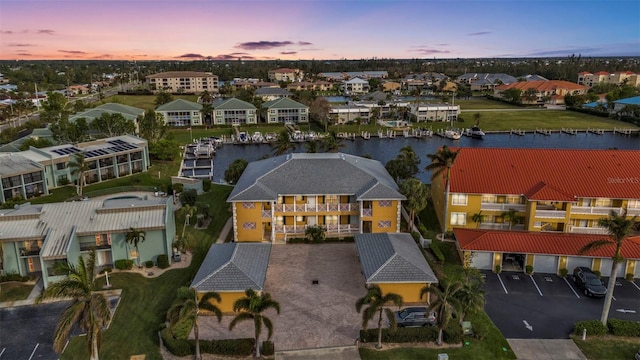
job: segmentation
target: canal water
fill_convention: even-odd
[[[426,183],[430,183],[430,174],[423,169],[429,162],[427,155],[435,153],[439,147],[446,145],[450,147],[485,147],[508,148],[550,148],[603,149],[615,148],[629,150],[640,150],[640,136],[615,135],[611,133],[600,135],[581,133],[574,135],[555,133],[548,136],[528,134],[521,136],[505,134],[488,134],[482,139],[475,139],[468,137],[463,137],[459,140],[452,140],[435,136],[431,138],[422,139],[398,137],[394,139],[379,139],[373,137],[367,141],[360,138],[353,140],[344,140],[341,152],[359,156],[366,156],[379,161],[385,164],[397,156],[400,149],[406,146],[411,146],[421,159],[420,172],[417,177]],[[261,159],[267,156],[273,156],[273,148],[268,144],[233,145],[227,144],[217,149],[214,161],[214,182],[221,182],[224,178],[224,172],[235,159],[241,158],[250,162]],[[298,143],[294,152],[305,152],[305,143]],[[638,168],[640,174],[640,164],[628,164]]]

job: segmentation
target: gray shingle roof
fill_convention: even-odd
[[[263,290],[271,248],[271,244],[263,243],[225,243],[212,245],[197,273],[191,285],[199,292],[216,291],[216,292],[243,291],[249,288],[258,291]]]
[[[411,235],[407,233],[368,233],[355,235],[355,240],[362,268],[367,284],[374,283],[433,283],[438,281],[435,275],[423,256]]]
[[[341,153],[293,153],[250,163],[234,188],[227,201],[276,201],[278,196],[293,195],[354,195],[359,200],[389,200],[393,199],[404,200],[404,196],[399,193],[397,186],[382,164],[378,161]]]
[[[202,105],[197,103],[182,99],[177,99],[168,103],[160,105],[156,109],[156,111],[181,111],[185,110],[190,111],[198,111],[202,109]]]

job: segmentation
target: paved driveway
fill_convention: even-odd
[[[484,272],[486,279],[485,287],[486,295],[485,310],[506,338],[535,339],[566,339],[573,330],[574,322],[600,318],[604,299],[587,297],[580,293],[570,278],[561,278],[553,274],[536,274],[529,276],[522,273],[504,272],[498,275],[491,272]],[[610,317],[628,320],[640,321],[640,281],[630,282],[619,280],[615,289],[610,313]],[[609,279],[603,278],[606,283]]]
[[[354,242],[348,244],[324,244],[320,245],[298,244],[276,245],[272,248],[265,288],[281,306],[281,312],[278,316],[272,310],[265,313],[274,323],[273,340],[278,351],[353,345],[358,336],[361,323],[361,315],[355,311],[355,301],[366,293],[364,282]],[[253,323],[242,323],[231,333],[227,329],[232,316],[225,316],[220,324],[210,316],[199,319],[202,338],[226,338],[253,337]],[[261,339],[267,338],[265,330]],[[318,284],[312,284],[316,279]]]

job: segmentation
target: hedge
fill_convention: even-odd
[[[133,266],[133,260],[127,259],[121,259],[115,261],[115,268],[119,270],[131,270]]]
[[[599,336],[607,334],[607,327],[602,324],[599,320],[586,320],[584,321],[579,321],[574,324],[574,333],[577,335],[582,335],[583,329],[587,329],[587,335],[592,336]]]
[[[165,269],[169,267],[170,266],[168,258],[168,255],[164,254],[160,254],[162,255],[158,255],[157,259],[158,267],[161,269]]]
[[[394,331],[388,328],[382,328],[382,342],[387,343],[412,343],[435,342],[438,337],[438,328],[434,326],[422,327],[398,328]],[[461,327],[453,318],[448,327],[443,330],[443,340],[445,343],[456,344],[461,342],[463,336]],[[372,343],[377,342],[378,336],[378,329],[360,330],[360,341],[364,343],[367,342]]]
[[[611,333],[616,336],[635,337],[640,337],[640,322],[638,322],[627,320],[623,320],[612,318],[608,320],[608,328]]]
[[[0,277],[0,282],[9,282],[11,281],[26,282],[32,279],[28,276],[23,276],[17,273],[8,273]]]
[[[253,354],[254,348],[254,340],[251,338],[244,338],[240,339],[208,340],[199,340],[201,353],[207,353],[219,355],[242,356],[249,356]],[[195,354],[195,340],[179,339],[174,339],[169,330],[165,328],[161,332],[161,336],[164,344],[168,351],[177,356],[186,356]]]
[[[435,241],[432,241],[429,247],[433,253],[440,262],[444,262],[445,261],[445,257],[438,245],[439,244]]]
[[[263,341],[262,344],[261,350],[261,354],[265,356],[270,356],[274,355],[275,351],[274,343],[271,341]]]

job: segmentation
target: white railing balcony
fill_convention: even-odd
[[[272,211],[270,210],[262,210],[261,212],[262,218],[271,218],[272,216]]]
[[[273,206],[274,211],[279,212],[336,212],[340,211],[342,212],[359,211],[359,204],[355,203],[331,203],[329,204],[277,204]]]
[[[359,232],[360,228],[357,224],[325,224],[327,225],[320,225],[325,228],[327,233],[335,234],[336,233],[352,233]],[[309,225],[275,225],[274,228],[276,233],[283,234],[304,234],[306,230]]]
[[[605,228],[597,227],[586,227],[572,226],[569,231],[571,233],[592,234],[606,234],[608,233],[606,229]]]
[[[552,218],[557,219],[566,217],[566,211],[558,210],[536,210],[535,215],[536,218]]]
[[[481,223],[479,227],[479,229],[500,230],[509,230],[509,224],[507,223]],[[522,224],[512,225],[511,230],[524,230],[524,224]]]
[[[630,216],[634,216],[639,215],[640,217],[640,208],[627,208],[627,215]]]
[[[483,203],[485,202],[481,203],[481,210],[492,211],[508,211],[509,209],[513,209],[517,211],[518,212],[525,212],[526,210],[526,205],[524,204],[520,204],[498,203]]]
[[[362,216],[365,217],[365,216],[368,217],[372,216],[372,209],[368,209],[366,208],[362,210]]]
[[[612,210],[617,214],[621,214],[622,208],[616,207],[601,207],[579,206],[572,206],[570,211],[574,214],[583,214],[608,215]],[[640,214],[640,209],[638,209],[638,210]]]

